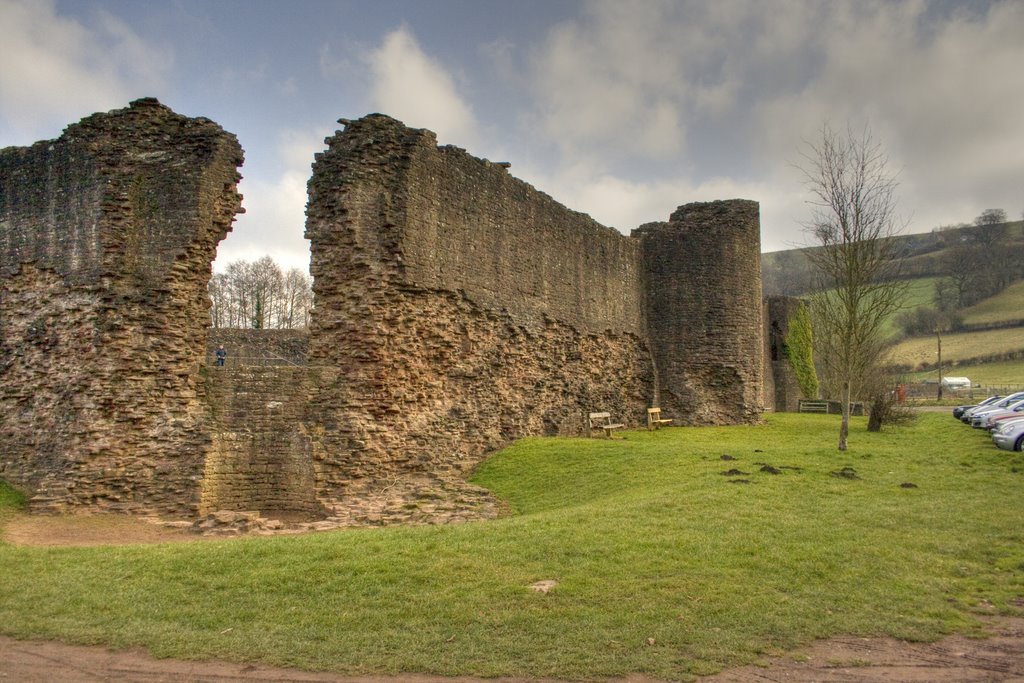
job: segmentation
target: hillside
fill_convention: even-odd
[[[962,311],[964,323],[970,329],[942,335],[942,357],[945,373],[950,374],[956,367],[956,373],[968,375],[974,382],[988,386],[1009,384],[1024,385],[1024,288],[1024,280],[1020,280],[995,296],[987,298]],[[937,340],[934,334],[904,339],[891,349],[888,358],[891,363],[906,370],[917,370],[916,380],[937,380]],[[916,295],[912,300],[919,305],[926,302]],[[919,292],[923,286],[912,287],[912,291]],[[916,281],[922,283],[935,279]]]
[[[994,229],[1005,230],[1007,243],[1003,248],[1024,253],[1024,221],[1017,221],[993,226],[973,226],[935,230],[931,232],[897,236],[899,253],[904,256],[903,271],[904,277],[911,279],[950,275],[949,255],[953,247],[973,241],[983,241],[987,231]],[[806,294],[814,289],[814,278],[807,254],[820,247],[807,247],[761,254],[763,295],[788,295],[793,296]]]
[[[987,325],[1015,321],[1019,324],[1024,324],[1024,280],[1020,280],[995,296],[983,300],[963,311],[964,323],[968,325]]]
[[[945,374],[964,374],[987,386],[1024,385],[1024,280],[1018,280],[1002,291],[960,311],[965,328],[942,336],[942,360]],[[901,332],[895,321],[898,314],[933,305],[937,281],[949,283],[964,272],[984,272],[990,265],[987,255],[1003,268],[1015,268],[1015,273],[1020,274],[1019,260],[1024,253],[1024,221],[998,225],[1004,234],[1002,243],[997,246],[983,244],[984,228],[975,227],[952,229],[899,237],[899,246],[906,259],[902,267],[909,284],[903,308],[886,322],[884,333],[897,339]],[[813,301],[814,281],[808,255],[814,249],[805,248],[762,254],[763,289],[766,295],[806,296]],[[887,362],[911,374],[909,378],[916,381],[938,381],[936,336],[930,334],[901,340],[889,352]],[[957,261],[955,248],[964,244],[973,245],[983,250],[981,260],[970,261],[975,270],[964,270],[963,260]]]

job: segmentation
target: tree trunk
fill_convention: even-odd
[[[841,394],[841,423],[839,437],[838,450],[843,451],[847,451],[847,440],[849,432],[850,401],[851,393],[851,385],[848,380],[843,382],[843,388]]]
[[[886,411],[886,398],[883,396],[876,396],[872,401],[869,417],[867,431],[872,432],[880,432],[883,424],[883,418]]]

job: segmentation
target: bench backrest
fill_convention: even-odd
[[[610,413],[606,412],[596,412],[594,413],[589,413],[589,419],[591,428],[594,428],[595,423],[600,420],[602,420],[606,423],[610,423],[611,419]]]

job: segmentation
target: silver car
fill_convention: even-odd
[[[1024,392],[1017,392],[1017,393],[1002,397],[990,397],[981,403],[973,407],[969,407],[962,412],[960,417],[961,421],[967,424],[971,424],[971,417],[978,412],[996,407],[1004,407],[1009,404],[1024,398]]]
[[[998,428],[993,434],[993,442],[1000,448],[1005,450],[1016,451],[1024,450],[1024,418],[1008,421]]]
[[[961,419],[966,423],[979,428],[982,426],[978,418],[985,413],[989,412],[993,412],[1006,409],[1020,401],[1024,400],[1024,392],[1018,392],[1008,396],[997,402],[989,405],[977,408],[973,410],[965,411]]]
[[[992,424],[992,419],[999,418],[1009,417],[1017,415],[1024,415],[1024,399],[1023,399],[1003,408],[995,408],[975,413],[972,417],[972,426],[979,428],[989,428]]]

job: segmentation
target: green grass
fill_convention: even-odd
[[[963,363],[975,358],[1024,349],[1024,331],[1019,328],[943,334],[943,361]],[[1024,319],[1024,280],[964,311],[964,321],[970,325]],[[1024,384],[1024,361],[1005,361],[947,368],[945,374],[970,377],[973,382],[996,386]],[[888,357],[893,363],[915,367],[924,362],[934,362],[936,358],[936,338],[932,335],[901,340],[890,352]],[[934,286],[935,277],[911,281],[905,311],[931,303],[925,296]],[[937,370],[910,374],[911,380],[937,379]],[[890,331],[896,329],[889,321]]]
[[[942,356],[944,361],[966,361],[971,359],[1024,349],[1024,331],[1020,328],[1009,328],[966,333],[950,333],[942,335]],[[915,366],[924,361],[935,362],[937,354],[937,343],[934,335],[923,337],[908,338],[897,344],[887,353],[887,360],[895,364]]]
[[[897,325],[895,321],[900,314],[911,311],[923,306],[928,307],[934,307],[934,298],[935,284],[941,277],[925,277],[908,280],[903,306],[886,320],[883,329],[883,334],[890,337],[895,337],[901,335],[902,331]]]
[[[1012,320],[1019,320],[1024,318],[1024,279],[1011,285],[1002,292],[986,299],[963,311],[964,322],[970,324],[981,324]]]
[[[339,531],[303,536],[152,546],[43,549],[0,545],[0,633],[147,649],[160,657],[220,658],[352,673],[422,672],[445,675],[520,676],[596,679],[636,672],[673,680],[706,673],[835,634],[887,635],[914,640],[935,638],[953,630],[976,631],[978,612],[1021,613],[1013,602],[1024,596],[1024,457],[995,450],[983,435],[943,415],[925,415],[915,427],[870,435],[855,417],[849,452],[836,452],[836,417],[780,414],[758,427],[684,428],[627,433],[624,441],[525,438],[481,465],[474,479],[506,500],[513,514],[503,519],[452,526]],[[546,596],[527,588],[543,578],[560,582]],[[829,474],[848,465],[860,479],[842,479]],[[764,474],[759,463],[771,463],[783,473]],[[722,476],[734,467],[750,474],[740,477]]]
[[[26,503],[26,499],[23,493],[12,487],[0,479],[0,525],[6,523],[15,514],[25,508]]]
[[[882,325],[881,334],[885,337],[896,337],[902,333],[895,320],[901,313],[908,312],[923,306],[933,306],[933,300],[935,283],[940,277],[926,277],[908,280],[903,305],[886,319]],[[807,296],[813,303],[815,295],[811,294]]]
[[[913,279],[909,281],[904,304],[902,310],[912,310],[922,306],[934,306],[934,301],[935,283],[942,278],[938,277],[925,277]]]
[[[1017,386],[1024,386],[1024,360],[1014,360],[972,365],[965,365],[945,369],[943,375],[966,376],[975,384],[980,384],[984,387]],[[912,381],[938,380],[938,370],[930,370],[932,371],[913,373],[907,376]]]

